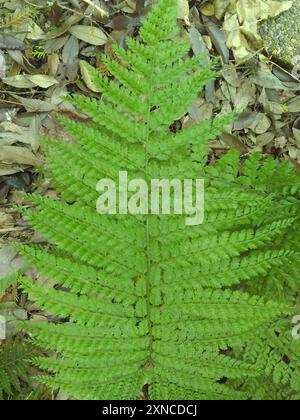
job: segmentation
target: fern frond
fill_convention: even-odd
[[[49,373],[40,380],[52,388],[60,388],[78,399],[135,399],[146,384],[152,399],[247,399],[266,394],[264,386],[255,393],[255,387],[264,376],[275,391],[289,381],[295,387],[299,380],[293,369],[287,373],[284,366],[277,367],[278,352],[270,350],[270,341],[266,332],[270,328],[275,333],[278,323],[285,322],[292,313],[298,281],[291,278],[299,262],[299,188],[292,185],[299,181],[299,174],[285,163],[280,165],[254,153],[242,166],[238,155],[231,152],[213,166],[207,166],[208,141],[218,135],[236,117],[234,113],[172,132],[169,127],[187,111],[204,85],[216,77],[213,63],[206,64],[198,58],[188,59],[189,45],[178,37],[176,1],[162,0],[154,6],[137,39],[127,41],[127,50],[115,46],[116,60],[103,59],[113,79],[108,80],[87,65],[87,69],[102,94],[101,100],[76,96],[70,101],[89,116],[92,122],[77,122],[61,119],[62,124],[73,137],[76,143],[47,142],[46,150],[51,178],[62,196],[60,202],[28,194],[28,201],[34,208],[23,212],[30,222],[50,243],[45,247],[19,246],[19,251],[56,285],[48,289],[25,278],[21,281],[23,290],[47,312],[55,316],[57,323],[25,323],[24,327],[37,345],[56,353],[56,358],[38,358],[33,361]],[[205,224],[196,226],[186,226],[184,215],[100,215],[96,213],[97,183],[103,177],[117,181],[120,170],[128,172],[129,179],[180,179],[206,177]],[[285,273],[280,286],[284,291],[282,299],[273,292],[277,285],[273,274]],[[252,355],[261,349],[259,363]]]
[[[300,342],[292,337],[288,322],[277,322],[270,330],[266,332],[264,339],[257,337],[243,349],[241,351],[243,360],[248,362],[255,361],[260,373],[260,375],[254,379],[248,379],[242,386],[245,391],[256,388],[253,392],[257,399],[277,400],[279,399],[290,400],[299,398],[299,358]]]

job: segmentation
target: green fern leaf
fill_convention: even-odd
[[[14,398],[17,394],[21,392],[21,381],[28,384],[32,368],[28,360],[38,353],[37,350],[27,343],[23,342],[19,339],[10,339],[6,342],[0,342],[0,399]]]

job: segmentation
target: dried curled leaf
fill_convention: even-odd
[[[100,91],[94,83],[93,80],[89,71],[88,64],[83,60],[81,60],[80,63],[80,68],[82,77],[87,87],[93,92],[97,93]]]
[[[20,50],[22,51],[26,49],[26,45],[21,41],[17,38],[13,36],[6,34],[0,34],[0,48],[4,49],[13,50]]]
[[[43,75],[16,75],[18,76],[14,76],[3,78],[2,81],[6,84],[12,86],[16,88],[32,88],[37,86],[46,89],[58,83],[56,79],[51,76]]]

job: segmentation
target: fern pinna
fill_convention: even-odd
[[[5,341],[0,341],[0,400],[7,399],[12,399],[22,395],[22,389],[30,380],[32,376],[32,367],[30,364],[30,360],[34,355],[38,354],[37,348],[32,348],[30,344],[20,339],[10,338]]]
[[[278,166],[271,160],[262,163],[260,156],[254,154],[241,170],[238,156],[232,151],[215,166],[206,168],[208,140],[215,138],[234,118],[233,114],[185,127],[175,133],[169,127],[180,119],[195,100],[202,87],[217,77],[212,65],[202,64],[199,57],[187,58],[190,47],[180,36],[176,22],[177,8],[174,0],[161,0],[153,9],[141,29],[137,40],[127,39],[127,50],[115,46],[116,60],[104,59],[109,72],[114,78],[108,79],[86,66],[103,95],[100,101],[80,96],[70,99],[80,111],[89,115],[91,123],[62,119],[63,125],[76,141],[72,143],[57,141],[47,142],[47,156],[53,182],[63,199],[59,201],[34,195],[27,197],[36,209],[24,211],[31,223],[53,245],[45,247],[19,246],[20,252],[57,286],[46,288],[27,279],[22,280],[24,291],[47,311],[62,321],[54,323],[30,323],[25,327],[38,345],[57,353],[57,357],[35,359],[35,363],[48,372],[41,380],[54,389],[59,388],[79,399],[135,399],[144,388],[149,399],[242,399],[265,395],[264,381],[268,381],[280,393],[287,382],[292,396],[293,369],[283,381],[273,379],[273,369],[290,369],[280,356],[273,360],[274,368],[268,365],[272,333],[279,341],[281,336],[276,332],[292,313],[297,287],[299,212],[299,177],[289,165]],[[206,174],[205,224],[186,227],[184,215],[162,216],[100,215],[96,213],[97,183],[102,177],[117,180],[120,171],[128,171],[130,179],[196,179]],[[266,354],[258,362],[255,358],[255,352]]]

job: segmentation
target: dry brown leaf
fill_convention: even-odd
[[[39,164],[39,161],[35,155],[28,149],[22,147],[12,146],[0,146],[0,161],[7,164],[11,163],[14,164],[22,164],[26,165],[35,166]]]

